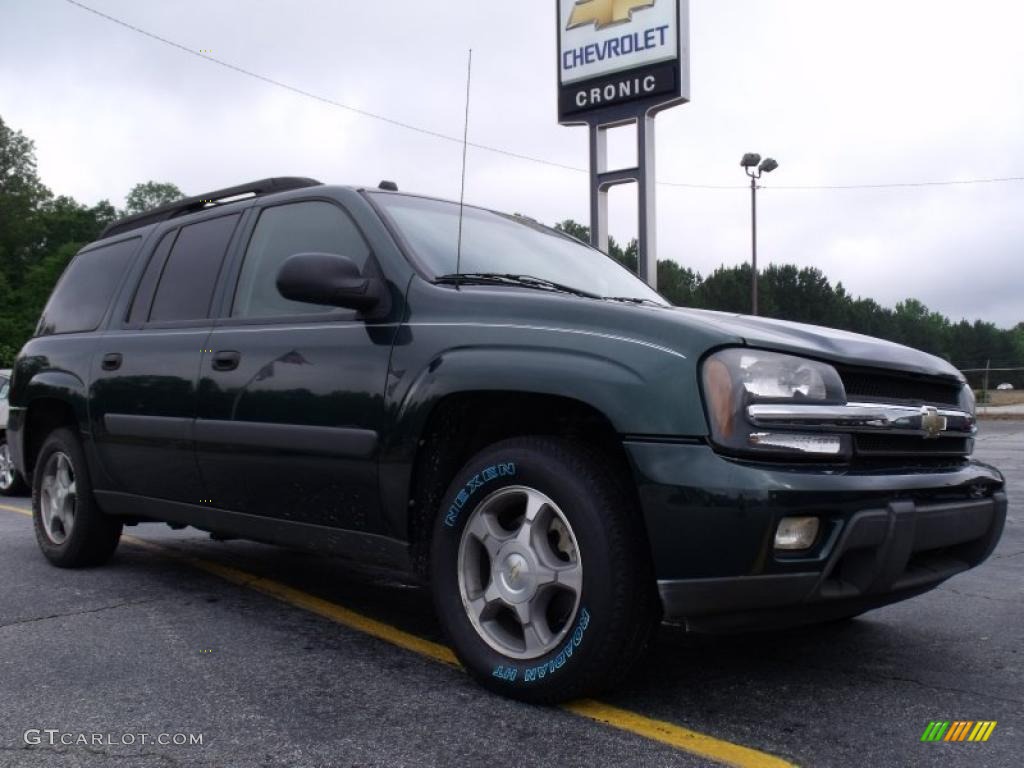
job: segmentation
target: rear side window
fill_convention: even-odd
[[[277,291],[276,278],[281,265],[288,257],[300,253],[317,252],[343,255],[351,259],[363,270],[370,255],[370,249],[351,218],[337,206],[323,201],[307,201],[268,208],[262,212],[250,241],[241,270],[232,311],[232,317],[263,317],[327,312],[336,308],[287,300]]]
[[[200,319],[208,317],[212,298],[218,275],[239,216],[237,214],[208,220],[181,228],[163,269],[148,318],[152,322],[162,322]]]
[[[9,384],[8,380],[6,378],[0,377],[0,401],[6,400],[8,396]]]
[[[137,288],[133,301],[128,321],[135,324],[146,322],[150,302],[168,254],[179,231],[173,230],[164,235],[152,255]]]
[[[99,325],[123,274],[127,268],[140,243],[140,237],[79,253],[71,262],[60,279],[43,312],[38,329],[38,335],[60,334],[95,330]]]

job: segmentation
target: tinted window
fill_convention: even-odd
[[[8,381],[4,378],[0,377],[0,400],[7,400],[9,386]]]
[[[140,237],[79,253],[71,262],[60,279],[43,312],[38,331],[40,335],[67,333],[94,330],[98,327],[121,278],[140,242]]]
[[[151,257],[146,269],[136,290],[129,318],[130,323],[140,323],[145,321],[150,299],[152,295],[169,251],[177,234],[177,229],[164,235]]]
[[[200,319],[208,317],[215,284],[232,234],[239,217],[237,214],[208,220],[182,228],[179,233],[164,267],[149,316],[149,321],[156,322]]]
[[[371,251],[349,216],[335,205],[318,200],[266,208],[261,214],[247,250],[240,275],[232,313],[236,317],[259,317],[330,311],[335,308],[287,300],[281,296],[276,286],[276,277],[281,264],[292,255],[305,252],[333,253],[350,257],[363,271]]]

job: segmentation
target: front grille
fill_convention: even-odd
[[[849,402],[885,402],[927,404],[946,406],[955,406],[959,404],[960,386],[958,382],[938,378],[866,369],[845,368],[839,367],[839,371]]]
[[[962,456],[970,453],[972,446],[972,438],[960,437],[942,437],[930,440],[914,435],[859,434],[854,437],[854,444],[857,455],[868,457],[893,456]]]

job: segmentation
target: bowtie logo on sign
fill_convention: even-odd
[[[655,5],[656,0],[578,0],[573,9],[566,30],[593,24],[598,31],[614,25],[632,21],[634,11],[649,8]]]

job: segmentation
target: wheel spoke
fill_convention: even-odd
[[[496,556],[504,539],[509,537],[507,533],[503,536],[501,531],[490,515],[475,515],[467,527],[467,533],[477,540],[486,550],[492,561]]]
[[[69,461],[65,455],[61,454],[58,459],[56,478],[59,486],[61,490],[65,490],[72,485],[72,474]]]
[[[582,567],[578,562],[568,565],[567,567],[556,569],[555,574],[556,578],[555,581],[558,585],[567,589],[578,595],[582,592]]]
[[[51,476],[45,476],[41,482],[40,497],[40,511],[44,527],[48,532],[52,532],[52,528],[55,502],[55,494],[54,481]]]
[[[470,598],[469,603],[470,608],[478,619],[483,620],[490,618],[501,604],[501,597],[496,587],[492,582],[484,592],[474,598]]]
[[[531,489],[526,492],[527,500],[525,514],[519,529],[516,534],[517,541],[525,547],[534,548],[534,534],[542,510],[547,502],[544,497]]]
[[[545,626],[544,619],[539,620],[523,626],[525,650],[530,653],[539,653],[544,651],[550,643],[552,639],[552,635],[549,629]]]
[[[62,505],[58,514],[65,535],[69,535],[71,531],[74,521],[74,513],[73,508],[66,500],[65,503]]]

